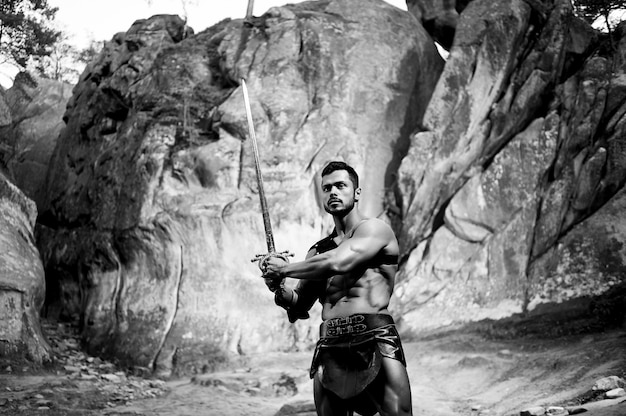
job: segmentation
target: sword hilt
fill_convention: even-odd
[[[267,267],[267,263],[270,258],[277,257],[289,263],[288,257],[292,257],[295,255],[287,250],[282,252],[272,252],[264,254],[260,254],[256,255],[254,259],[250,260],[253,262],[258,261],[258,265],[263,274],[265,274]],[[272,293],[282,289],[284,284],[285,278],[265,278],[266,284]]]
[[[251,262],[258,262],[258,266],[264,274],[267,267],[266,262],[271,258],[276,257],[281,259],[288,263],[289,263],[288,257],[294,257],[294,254],[288,251],[281,252],[272,252],[264,254],[256,254],[255,258],[251,259]]]

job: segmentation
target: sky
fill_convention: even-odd
[[[106,2],[89,0],[48,0],[48,5],[59,8],[55,18],[61,29],[72,37],[76,46],[85,47],[93,40],[110,40],[116,32],[126,32],[135,20],[146,18],[156,14],[177,14],[183,17],[187,16],[187,24],[193,28],[196,34],[225,18],[244,18],[247,10],[248,0],[107,0]],[[290,3],[297,3],[301,1],[285,0],[254,0],[253,15],[259,16],[265,13],[269,8]],[[384,0],[397,7],[406,10],[406,0]]]
[[[64,32],[68,37],[68,42],[80,49],[86,48],[93,41],[109,41],[117,32],[126,32],[136,20],[148,18],[156,14],[177,14],[183,18],[187,17],[187,24],[197,33],[228,17],[233,19],[245,17],[248,4],[248,0],[109,0],[105,1],[83,0],[48,0],[49,6],[58,8],[55,19],[56,28]],[[297,0],[254,0],[253,15],[259,16],[265,13],[269,8],[290,3],[297,3],[302,2]],[[0,84],[5,88],[9,88],[18,69],[12,66],[0,65]],[[401,9],[407,10],[406,0],[383,0]]]

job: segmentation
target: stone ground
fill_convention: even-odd
[[[498,332],[484,327],[451,331],[413,340],[404,340],[412,389],[414,415],[443,416],[498,416],[519,415],[521,411],[532,406],[561,406],[570,410],[586,408],[585,416],[626,416],[626,401],[604,401],[602,392],[591,390],[596,380],[613,375],[626,378],[626,328],[583,334],[544,338],[536,335],[501,337]],[[47,368],[37,368],[11,362],[0,357],[0,415],[90,416],[95,415],[126,416],[132,415],[159,416],[171,415],[182,416],[236,416],[313,415],[311,383],[307,375],[311,354],[307,352],[246,357],[245,366],[233,371],[164,381],[123,371],[111,363],[87,355],[81,351],[77,334],[73,325],[44,321],[44,329],[54,349],[55,363]]]

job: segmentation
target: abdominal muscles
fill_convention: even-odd
[[[323,320],[347,316],[359,313],[388,313],[387,308],[389,304],[392,288],[392,282],[390,278],[385,277],[387,270],[375,269],[369,269],[364,272],[357,274],[357,277],[350,274],[340,275],[335,276],[329,279],[323,304],[322,318]],[[390,272],[395,273],[395,268]]]

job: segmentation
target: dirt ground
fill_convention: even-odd
[[[499,338],[492,333],[478,330],[458,330],[404,341],[412,390],[414,415],[443,416],[498,416],[519,415],[521,410],[531,406],[563,406],[571,409],[581,405],[588,408],[586,416],[626,416],[626,403],[601,401],[602,394],[591,389],[597,379],[614,375],[626,378],[626,328],[607,331],[547,338],[535,336]],[[162,381],[122,371],[112,364],[84,354],[79,348],[77,335],[65,325],[47,322],[46,327],[57,358],[56,364],[47,368],[35,368],[0,361],[0,415],[100,415],[253,416],[273,416],[286,404],[295,404],[301,411],[300,415],[312,415],[312,386],[307,373],[312,353],[306,352],[246,357],[245,365],[233,371]]]

